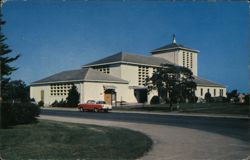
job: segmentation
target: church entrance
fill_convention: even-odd
[[[104,101],[108,104],[114,105],[113,104],[116,100],[116,93],[114,89],[106,89],[104,92]]]
[[[134,89],[134,94],[136,98],[138,103],[144,103],[148,101],[147,98],[148,100],[147,96],[148,97],[147,93],[147,89],[143,88],[139,88],[141,89]]]

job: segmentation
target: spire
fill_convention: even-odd
[[[176,37],[174,33],[173,35],[173,39],[172,43],[175,44],[176,44]]]

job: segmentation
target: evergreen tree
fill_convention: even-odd
[[[80,94],[79,94],[75,85],[74,84],[70,90],[69,91],[67,99],[66,97],[67,103],[67,105],[71,107],[77,107],[80,102],[79,98],[80,100]]]
[[[1,78],[1,93],[2,93],[1,97],[4,101],[8,95],[5,94],[7,89],[7,85],[10,79],[9,77],[13,71],[15,71],[17,68],[10,66],[9,62],[10,63],[18,59],[19,55],[18,55],[14,57],[9,57],[8,54],[11,53],[11,49],[9,49],[8,45],[7,45],[3,42],[7,39],[6,38],[2,32],[3,29],[2,28],[5,23],[5,22],[2,18],[1,9],[0,11],[0,56],[1,74],[0,72]]]

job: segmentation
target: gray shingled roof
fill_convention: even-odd
[[[109,82],[124,83],[128,83],[128,81],[112,76],[90,68],[82,68],[84,69],[74,70],[64,71],[50,76],[45,78],[31,83],[31,85],[41,84],[48,83],[52,83],[63,82],[68,81],[66,82],[75,81],[96,81]]]
[[[194,76],[195,77],[194,82],[196,82],[197,86],[204,86],[219,87],[227,87],[225,85],[219,84],[215,82],[208,80],[205,79],[200,77]]]
[[[191,51],[196,52],[200,52],[198,50],[192,49],[184,46],[180,44],[174,43],[166,45],[165,45],[159,48],[153,50],[151,53],[154,54],[157,52],[161,51],[170,50],[182,49]]]
[[[169,61],[162,58],[150,56],[140,55],[136,54],[132,54],[121,52],[118,53],[113,55],[112,55],[96,61],[89,63],[85,65],[83,65],[83,67],[87,67],[91,66],[107,64],[114,63],[128,63],[132,64],[134,63],[138,64],[147,65],[160,66],[160,64],[173,64],[173,63]]]

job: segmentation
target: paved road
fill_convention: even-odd
[[[50,119],[62,121],[67,121],[81,123],[94,124],[112,126],[124,127],[142,132],[150,136],[154,141],[154,146],[151,152],[150,152],[141,159],[242,159],[247,157],[250,153],[250,143],[249,120],[243,119],[219,118],[199,117],[183,116],[161,115],[148,114],[128,113],[92,113],[90,112],[86,113],[74,111],[43,110],[42,110],[41,118],[46,119]]]

